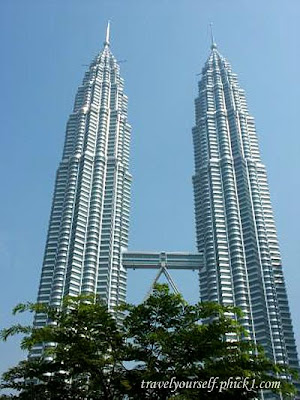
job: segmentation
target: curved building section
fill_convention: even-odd
[[[198,251],[203,253],[205,266],[200,272],[200,292],[202,301],[217,301],[226,305],[235,305],[241,308],[244,314],[241,321],[250,334],[251,338],[261,344],[269,357],[278,363],[287,363],[292,367],[298,367],[297,354],[282,269],[281,259],[267,181],[266,169],[261,160],[255,126],[253,117],[249,114],[244,91],[240,88],[237,79],[228,62],[221,56],[213,42],[210,55],[203,69],[199,87],[199,94],[195,102],[196,123],[193,132],[195,163],[195,173],[193,177],[197,241]]]
[[[127,121],[127,98],[123,90],[124,82],[120,75],[120,68],[110,49],[108,24],[107,34],[103,49],[90,65],[77,92],[73,110],[67,123],[65,140],[62,159],[58,167],[42,271],[37,301],[60,307],[64,295],[97,294],[107,303],[110,309],[126,299],[126,271],[121,264],[121,251],[128,246],[128,238],[131,176],[129,172],[129,156],[131,128]],[[39,326],[46,322],[43,315],[39,314],[35,318],[35,325]]]

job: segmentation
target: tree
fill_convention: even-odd
[[[61,310],[44,304],[20,304],[13,310],[14,314],[25,311],[36,312],[45,314],[51,323],[40,328],[29,326],[16,325],[1,331],[1,336],[4,341],[11,335],[21,333],[26,334],[21,343],[22,349],[30,350],[39,343],[56,343],[56,346],[46,346],[43,356],[22,361],[15,367],[3,374],[2,388],[15,389],[20,392],[17,398],[26,399],[93,399],[116,399],[120,395],[118,389],[121,380],[120,369],[124,348],[124,341],[122,333],[118,328],[115,320],[104,304],[95,300],[95,296],[81,296],[77,297],[65,297]]]
[[[184,399],[248,399],[257,397],[258,390],[247,391],[245,387],[228,389],[219,393],[216,389],[212,391],[196,388],[192,389],[194,381],[207,382],[213,377],[218,377],[216,384],[220,385],[220,381],[229,382],[233,378],[231,385],[239,381],[234,379],[240,376],[240,382],[247,378],[250,389],[254,379],[256,386],[265,381],[280,381],[281,391],[287,395],[294,393],[293,385],[278,376],[288,375],[292,372],[284,366],[279,367],[266,358],[262,349],[249,340],[245,331],[238,321],[238,317],[242,316],[239,309],[232,307],[226,307],[216,303],[199,303],[195,305],[188,305],[180,294],[170,294],[168,285],[158,285],[147,301],[137,306],[126,304],[123,308],[128,314],[124,321],[125,336],[130,339],[128,345],[128,359],[135,360],[138,364],[128,373],[128,393],[132,399],[168,399],[174,397],[174,389],[160,389],[154,384],[146,386],[146,382],[170,382],[174,376],[177,381],[188,382],[189,388],[177,389],[176,393],[182,395]],[[201,321],[210,319],[210,323],[202,325]]]
[[[28,311],[44,313],[52,323],[41,328],[26,327],[18,325],[2,330],[1,336],[3,340],[17,333],[24,333],[22,348],[29,350],[38,343],[56,343],[56,346],[47,346],[43,357],[23,361],[3,375],[2,388],[16,389],[19,393],[14,396],[21,399],[58,399],[62,400],[75,399],[161,399],[249,399],[257,397],[258,390],[248,391],[244,388],[229,387],[221,392],[217,389],[199,388],[199,383],[212,382],[212,377],[217,377],[216,386],[228,381],[232,387],[237,377],[248,380],[248,387],[252,386],[252,379],[258,386],[260,382],[280,380],[282,392],[286,395],[294,393],[293,384],[277,376],[292,374],[288,368],[277,366],[265,358],[263,351],[247,339],[244,330],[238,322],[239,310],[231,307],[225,307],[215,303],[199,303],[191,306],[185,302],[181,295],[170,293],[167,285],[156,285],[152,295],[143,303],[137,306],[126,304],[118,309],[124,313],[122,327],[118,325],[106,306],[92,297],[83,296],[65,298],[61,311],[48,306],[29,303],[20,305],[14,309],[14,313]],[[184,382],[184,387],[175,387],[179,381]],[[202,319],[211,321],[206,324],[201,323]],[[169,382],[168,389],[165,382]]]

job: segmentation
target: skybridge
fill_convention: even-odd
[[[146,300],[150,295],[154,286],[162,275],[164,275],[174,292],[175,293],[180,293],[173,279],[170,274],[169,270],[186,270],[199,271],[203,266],[203,254],[199,253],[177,252],[127,252],[122,253],[122,264],[125,269],[132,269],[134,270],[139,269],[143,270],[148,269],[156,269],[157,273],[146,296]]]

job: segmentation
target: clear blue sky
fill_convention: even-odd
[[[299,310],[300,288],[299,197],[300,193],[299,180],[300,164],[299,160],[300,128],[299,122],[300,86],[299,64],[300,2],[296,0],[269,1],[213,0],[85,0],[34,0],[2,0],[0,4],[1,61],[0,68],[1,92],[1,129],[0,166],[1,179],[0,222],[0,265],[1,269],[0,298],[1,309],[0,326],[7,326],[14,320],[10,315],[11,308],[20,301],[35,300],[43,255],[55,173],[61,155],[66,121],[72,108],[75,93],[89,62],[102,47],[107,19],[112,19],[112,51],[119,60],[127,59],[121,66],[129,101],[129,119],[132,126],[131,170],[134,177],[130,234],[130,250],[195,250],[195,236],[192,193],[193,155],[191,129],[194,123],[194,101],[197,91],[197,77],[209,53],[209,22],[214,21],[215,35],[220,51],[231,63],[247,96],[250,111],[255,118],[263,159],[266,164],[282,253],[285,275],[296,336],[300,344]],[[136,271],[129,274],[129,301],[140,300],[147,290],[150,277]],[[188,299],[195,300],[197,296],[197,273],[175,275],[178,285]],[[0,371],[15,363],[20,357],[16,341],[4,345],[0,344]]]

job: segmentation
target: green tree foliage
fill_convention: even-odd
[[[2,387],[21,391],[17,398],[24,399],[103,399],[117,399],[121,397],[118,391],[122,374],[120,369],[124,348],[124,338],[111,314],[107,310],[106,306],[99,302],[95,302],[94,296],[81,296],[77,297],[65,297],[61,311],[43,304],[35,304],[29,303],[19,305],[14,309],[13,313],[28,311],[46,314],[51,323],[41,328],[34,328],[30,326],[23,327],[19,325],[1,331],[1,336],[4,341],[11,335],[19,333],[25,333],[21,347],[30,351],[33,346],[42,343],[56,343],[56,346],[47,346],[43,357],[23,361],[17,366],[4,373]]]
[[[0,331],[3,341],[12,335],[20,333],[24,335],[21,345],[23,349],[31,350],[38,343],[49,343],[42,357],[23,361],[3,374],[2,388],[15,389],[17,394],[1,398],[79,400],[120,399],[249,399],[257,397],[258,389],[250,391],[246,389],[265,381],[280,381],[280,389],[285,396],[293,395],[294,391],[293,384],[277,376],[290,375],[291,371],[283,366],[279,367],[266,359],[262,350],[248,340],[242,327],[238,322],[239,310],[235,308],[222,306],[215,303],[199,303],[195,305],[188,305],[180,295],[171,293],[167,285],[157,285],[152,295],[143,303],[137,306],[126,304],[118,309],[125,314],[122,326],[118,325],[104,304],[89,296],[65,297],[62,309],[58,310],[46,305],[28,303],[19,305],[14,309],[14,313],[27,311],[44,313],[51,322],[42,328],[18,325]],[[220,392],[216,386],[213,390],[198,386],[216,376],[216,384],[233,379],[232,384]],[[238,379],[249,384],[237,388],[232,385]],[[185,387],[176,387],[174,381],[185,382]],[[210,321],[204,325],[200,322],[204,320]],[[168,388],[166,382],[173,382]]]

